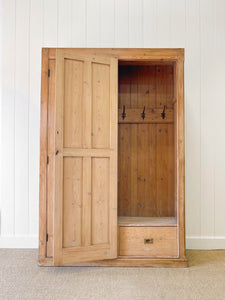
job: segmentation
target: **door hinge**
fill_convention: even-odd
[[[46,242],[48,242],[48,232],[46,235]]]
[[[50,69],[48,69],[48,77],[50,77]]]
[[[48,155],[46,160],[48,165],[49,163],[49,156]]]

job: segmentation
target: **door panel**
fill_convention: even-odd
[[[65,90],[64,103],[64,147],[69,147],[82,148],[83,127],[82,112],[83,84],[84,62],[80,61],[65,59],[64,65],[65,79],[64,92]]]
[[[109,204],[108,200],[109,196],[109,158],[93,158],[92,161],[92,244],[94,245],[104,243],[108,243],[109,214],[108,212],[109,208]]]
[[[56,151],[55,160],[55,191],[54,222],[54,265],[61,265],[87,261],[117,258],[117,73],[118,63],[116,58],[95,56],[84,56],[75,54],[71,51],[57,49],[56,64],[56,120],[55,147]]]
[[[92,66],[93,89],[92,90],[93,94],[92,123],[93,127],[93,131],[92,140],[93,148],[108,148],[109,146],[110,119],[110,78],[109,65],[94,63]]]
[[[78,157],[73,158],[69,157],[64,157],[63,170],[63,232],[63,248],[77,246],[81,247],[82,242],[81,238],[82,236],[81,232],[82,226],[82,206],[83,202],[82,191],[82,175],[83,163],[82,158]]]

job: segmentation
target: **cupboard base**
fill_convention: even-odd
[[[139,258],[123,257],[119,257],[116,259],[110,260],[106,260],[91,262],[75,264],[66,265],[66,266],[83,267],[188,267],[188,262],[186,258],[187,257],[179,258]],[[42,266],[53,266],[53,262],[52,258],[47,258],[43,259],[39,259],[39,265]]]

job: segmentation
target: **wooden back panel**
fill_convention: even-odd
[[[174,130],[173,119],[162,119],[161,115],[164,105],[166,105],[165,113],[167,114],[167,109],[173,112],[174,90],[174,73],[172,65],[151,65],[133,66],[124,65],[119,67],[119,103],[120,113],[124,106],[128,117],[119,123],[119,191],[118,200],[119,210],[118,214],[122,216],[174,216],[175,199],[174,194]],[[153,121],[146,122],[140,117],[145,105],[146,113],[152,113],[151,108],[160,115]],[[127,119],[130,122],[129,109],[133,109],[134,113],[136,112],[135,123],[126,123]]]

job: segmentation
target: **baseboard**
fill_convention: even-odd
[[[36,236],[9,236],[3,237],[5,236],[0,236],[0,248],[28,248],[26,249],[38,248],[38,237]]]
[[[187,236],[186,239],[186,248],[189,249],[203,250],[218,249],[225,249],[225,237],[210,237],[204,236],[206,237],[192,236]],[[24,248],[30,249],[34,248],[34,249],[38,248],[38,236],[7,236],[9,237],[0,236],[0,248]]]
[[[206,236],[201,237],[199,236],[187,236],[186,239],[186,247],[187,249],[206,250],[225,249],[225,236],[214,237]]]

